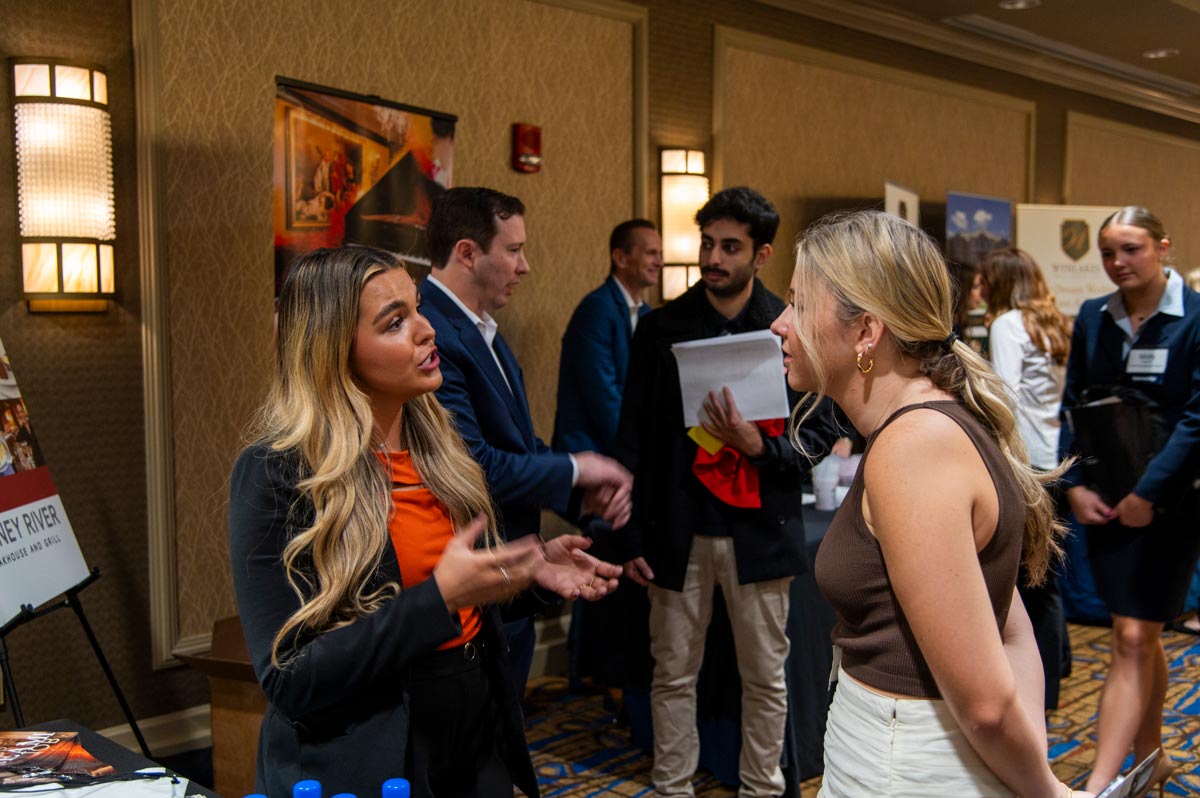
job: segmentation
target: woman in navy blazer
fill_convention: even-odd
[[[1196,532],[1196,481],[1200,468],[1200,296],[1186,287],[1178,274],[1164,265],[1170,242],[1161,222],[1146,208],[1129,206],[1110,216],[1099,229],[1099,245],[1105,272],[1119,290],[1084,303],[1076,317],[1064,395],[1060,454],[1078,455],[1068,416],[1088,386],[1125,385],[1139,389],[1156,403],[1170,437],[1126,496],[1104,498],[1086,484],[1078,462],[1064,478],[1068,500],[1076,519],[1087,527],[1087,546],[1098,589],[1113,616],[1112,665],[1100,699],[1096,764],[1086,786],[1089,791],[1100,791],[1117,773],[1131,746],[1138,761],[1161,746],[1161,718],[1167,678],[1165,655],[1160,636],[1164,626],[1182,611],[1190,576],[1200,553],[1200,536]],[[1165,751],[1157,764],[1152,783],[1164,782],[1175,769]]]
[[[378,796],[383,780],[400,775],[412,781],[413,796],[512,798],[514,785],[532,798],[539,793],[526,746],[497,606],[535,584],[569,598],[594,597],[615,587],[616,566],[604,566],[579,550],[588,544],[576,535],[542,545],[535,535],[507,544],[500,542],[484,476],[433,393],[442,382],[434,330],[419,311],[415,284],[394,255],[361,246],[311,252],[293,264],[280,292],[275,379],[257,420],[256,442],[241,453],[232,473],[229,524],[233,580],[252,665],[269,702],[259,738],[256,786],[274,798],[285,798],[299,779],[318,779],[329,791]]]

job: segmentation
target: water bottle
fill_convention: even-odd
[[[292,794],[292,798],[322,798],[322,790],[320,782],[313,780],[304,780],[294,784]]]
[[[839,477],[840,462],[841,458],[831,454],[815,466],[812,470],[812,480],[815,497],[815,508],[820,511],[831,511],[837,509],[838,505],[836,493]]]
[[[392,778],[384,782],[382,786],[382,798],[410,798],[411,789],[410,784],[406,779],[400,778]]]

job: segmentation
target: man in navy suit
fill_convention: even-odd
[[[574,312],[562,340],[555,427],[552,443],[555,450],[569,452],[595,451],[611,455],[616,434],[631,341],[639,318],[651,310],[643,300],[644,289],[657,284],[663,263],[661,238],[653,223],[644,219],[633,219],[617,224],[610,236],[610,274],[604,283],[585,297]]]
[[[639,319],[651,310],[643,300],[644,289],[657,284],[663,263],[661,238],[652,221],[632,218],[617,225],[609,236],[610,274],[603,284],[585,296],[573,314],[562,340],[553,449],[565,452],[595,451],[611,456],[616,435],[632,337]],[[573,608],[569,640],[572,677],[592,677],[598,684],[623,690],[627,698],[648,693],[647,638],[642,628],[627,622],[630,617],[644,617],[649,610],[644,587],[624,581],[613,595],[594,605],[578,601]],[[593,521],[584,527],[595,543],[591,553],[602,559],[617,559],[617,553],[611,549],[611,530],[603,522]]]
[[[565,514],[574,509],[573,488],[581,488],[581,509],[598,514],[618,528],[629,518],[631,478],[627,471],[610,458],[588,451],[572,455],[553,452],[535,435],[521,372],[515,357],[499,333],[492,314],[505,306],[530,266],[525,257],[524,205],[519,199],[487,188],[451,188],[437,200],[427,227],[432,271],[421,285],[422,313],[435,329],[443,382],[436,396],[452,414],[460,434],[485,473],[506,540],[540,532],[540,512],[544,507]],[[534,648],[534,629],[527,617],[506,623],[518,699],[523,695]]]

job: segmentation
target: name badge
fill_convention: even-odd
[[[1136,348],[1130,351],[1126,365],[1126,373],[1132,374],[1162,375],[1166,371],[1168,359],[1168,349],[1164,348],[1151,349],[1147,348],[1140,349]]]

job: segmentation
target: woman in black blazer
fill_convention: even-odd
[[[1099,245],[1105,271],[1118,290],[1112,294],[1085,302],[1076,319],[1067,367],[1060,455],[1079,455],[1068,416],[1088,386],[1123,385],[1138,389],[1157,405],[1168,437],[1127,496],[1103,497],[1087,485],[1078,462],[1063,479],[1075,519],[1087,526],[1087,547],[1097,586],[1113,617],[1112,665],[1099,702],[1097,759],[1086,789],[1100,791],[1117,773],[1131,746],[1138,761],[1161,746],[1161,722],[1167,675],[1165,655],[1160,636],[1164,625],[1182,612],[1189,580],[1200,553],[1200,535],[1196,535],[1196,480],[1200,470],[1200,296],[1186,287],[1178,274],[1164,265],[1170,242],[1160,220],[1145,208],[1129,206],[1108,217],[1099,230]],[[1164,751],[1151,783],[1164,782],[1175,768]]]
[[[328,791],[377,796],[385,779],[401,775],[411,781],[414,796],[513,796],[513,786],[536,798],[537,784],[525,744],[519,700],[513,693],[497,604],[537,586],[566,597],[597,598],[613,588],[620,569],[585,555],[586,540],[568,535],[544,545],[534,535],[508,545],[495,538],[495,517],[482,474],[432,393],[441,381],[433,330],[418,311],[417,289],[397,258],[363,246],[311,252],[292,265],[279,297],[276,367],[272,388],[257,417],[255,442],[241,453],[232,472],[229,517],[231,561],[241,619],[256,675],[269,701],[259,739],[256,788],[274,798],[287,798],[295,781],[316,778]]]

